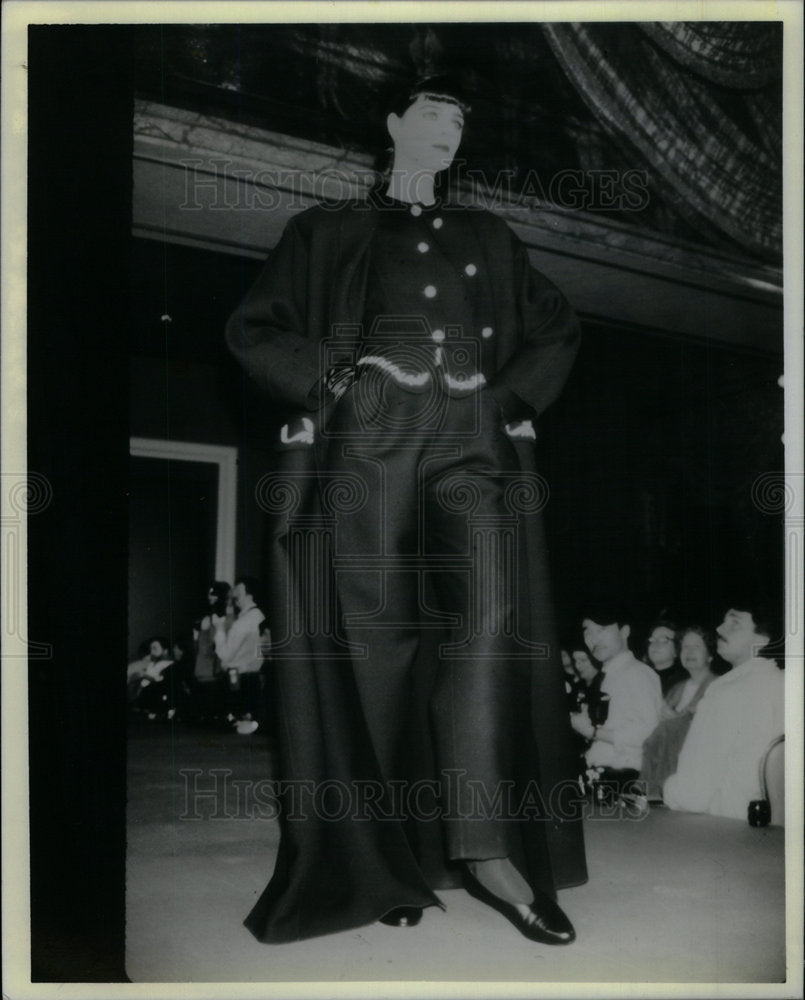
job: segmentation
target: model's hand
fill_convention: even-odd
[[[223,629],[226,621],[225,617],[213,614],[211,617],[212,623],[216,630]]]
[[[280,440],[282,444],[295,444],[300,443],[311,445],[314,443],[315,433],[315,426],[312,420],[307,417],[301,417],[301,428],[297,427],[299,421],[297,419],[294,424],[295,429],[293,431],[290,423],[283,425],[280,432]]]
[[[529,440],[536,441],[536,433],[532,421],[528,419],[510,422],[506,424],[504,429],[508,437],[514,440]]]
[[[357,376],[357,369],[355,365],[342,365],[335,366],[329,370],[325,379],[325,386],[328,392],[337,400],[352,386]]]

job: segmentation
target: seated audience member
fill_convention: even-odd
[[[567,698],[568,710],[572,712],[578,711],[585,698],[586,686],[575,671],[571,654],[567,648],[561,648],[561,658],[565,679],[565,690]]]
[[[600,701],[600,688],[603,677],[600,664],[594,660],[585,647],[581,639],[570,647],[572,660],[577,681],[576,700],[571,712],[581,712],[584,708]],[[576,733],[576,737],[582,741],[585,750],[587,743],[580,734]]]
[[[161,636],[154,636],[139,645],[138,651],[140,658],[128,664],[127,673],[129,680],[135,679],[140,680],[145,677],[158,678],[166,665],[171,662],[168,654],[169,644],[168,639]]]
[[[140,683],[145,674],[145,671],[150,661],[150,644],[151,640],[145,640],[138,646],[138,658],[134,661],[130,662],[127,667],[127,699],[130,704],[135,701],[139,693],[141,685]]]
[[[663,697],[666,697],[670,690],[681,681],[687,680],[689,675],[679,660],[679,636],[675,625],[665,620],[656,622],[650,630],[647,647],[647,657],[649,664],[657,673],[660,679]]]
[[[183,636],[176,639],[172,645],[173,661],[163,672],[161,684],[166,687],[164,702],[167,706],[166,715],[168,719],[178,718],[187,719],[190,713],[195,654],[195,645],[191,636]]]
[[[646,741],[643,748],[643,764],[640,776],[646,787],[646,793],[649,801],[662,801],[662,785],[666,778],[676,771],[678,758],[697,706],[715,675],[711,668],[714,656],[715,642],[712,633],[698,626],[691,626],[681,631],[680,655],[681,663],[690,676],[670,689],[662,706],[661,721]]]
[[[746,819],[749,801],[760,798],[759,762],[770,742],[784,731],[784,675],[774,661],[760,656],[777,631],[769,618],[755,606],[740,605],[729,609],[717,631],[717,652],[733,669],[711,682],[698,705],[680,754],[676,772],[665,781],[663,796],[669,808]]]
[[[250,577],[241,577],[235,583],[232,594],[237,616],[227,632],[225,628],[226,618],[212,614],[215,650],[225,674],[229,692],[230,714],[239,734],[247,735],[257,730],[263,714],[264,680],[261,670],[263,664],[261,626],[265,617],[255,601],[258,586],[257,581]]]
[[[168,639],[157,635],[149,641],[149,655],[141,675],[134,705],[137,710],[147,713],[150,719],[154,719],[160,714],[166,714],[169,707],[167,703],[167,687],[163,687],[163,675],[172,662],[168,651],[170,645]]]
[[[588,707],[570,717],[573,728],[591,741],[584,757],[589,767],[603,770],[603,778],[624,781],[637,777],[642,765],[642,748],[645,740],[655,728],[659,720],[662,701],[660,681],[653,670],[634,656],[628,646],[630,627],[625,611],[614,604],[599,604],[585,609],[582,625],[585,644],[594,657],[602,663],[600,693],[609,697],[607,721],[597,726],[591,721]]]

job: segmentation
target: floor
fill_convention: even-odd
[[[132,982],[311,983],[422,981],[553,983],[780,983],[785,980],[784,833],[781,828],[754,829],[741,821],[653,810],[644,820],[594,817],[585,821],[590,880],[586,885],[560,893],[560,902],[577,929],[577,941],[569,947],[550,948],[526,941],[502,917],[459,889],[440,893],[447,910],[428,909],[418,928],[399,929],[377,924],[324,938],[280,946],[259,944],[241,923],[271,873],[278,841],[277,821],[255,808],[250,792],[260,801],[260,783],[270,779],[272,760],[262,738],[162,724],[132,726],[129,742],[129,807],[127,921],[127,971]]]

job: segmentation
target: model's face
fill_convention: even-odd
[[[673,630],[663,626],[654,629],[649,637],[648,646],[648,657],[655,669],[662,670],[669,668],[674,662],[676,654]]]
[[[591,653],[600,663],[606,663],[611,659],[628,648],[628,639],[631,628],[627,625],[620,626],[616,623],[602,625],[586,618],[582,624],[584,641]]]
[[[722,658],[734,666],[738,666],[755,656],[762,647],[768,643],[768,637],[759,635],[756,631],[754,621],[750,612],[729,609],[725,615],[723,622],[716,630],[718,636],[717,651]]]
[[[683,636],[680,649],[680,659],[682,664],[692,677],[698,677],[707,673],[712,662],[712,657],[709,653],[703,637],[695,632],[688,632]]]
[[[162,659],[166,656],[166,651],[160,642],[156,641],[151,641],[149,649],[151,659],[156,662]]]
[[[450,166],[461,141],[464,121],[462,111],[454,104],[419,95],[401,116],[391,113],[387,119],[387,127],[394,144],[395,164],[403,163],[412,167],[435,172],[445,170]]]
[[[246,597],[246,591],[243,584],[239,584],[232,590],[232,597],[234,606],[239,609],[242,608]]]
[[[585,684],[589,685],[595,677],[598,672],[586,652],[579,650],[575,650],[572,655],[574,669],[579,678],[583,680]]]

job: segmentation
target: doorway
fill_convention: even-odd
[[[130,661],[137,658],[140,644],[151,635],[162,635],[170,639],[191,632],[193,621],[201,615],[206,589],[214,578],[233,582],[235,559],[235,535],[237,448],[152,439],[132,438],[130,450],[128,613]]]

